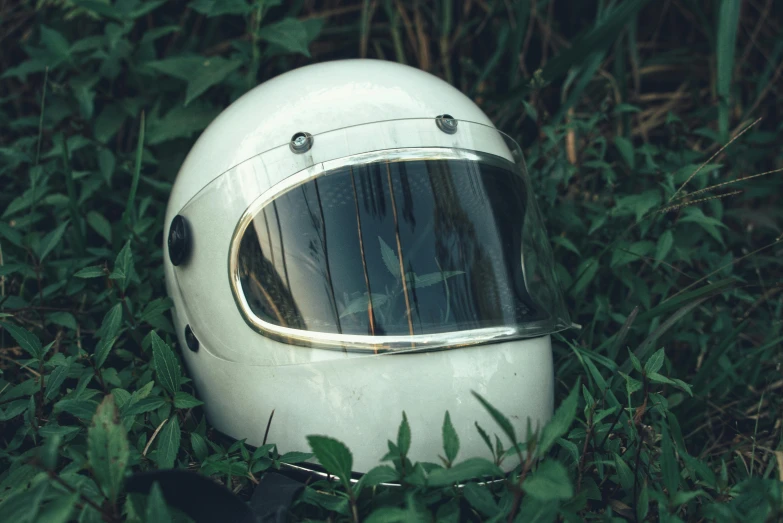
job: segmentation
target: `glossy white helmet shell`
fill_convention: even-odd
[[[448,409],[462,445],[458,459],[491,456],[473,423],[477,422],[490,433],[499,431],[488,414],[470,392],[475,390],[508,416],[522,438],[528,426],[539,427],[550,418],[553,407],[553,375],[550,337],[546,336],[431,352],[382,355],[353,355],[335,351],[286,345],[260,334],[244,321],[232,294],[227,266],[229,241],[214,241],[233,229],[243,209],[225,208],[226,223],[190,222],[194,243],[190,264],[205,278],[177,280],[175,271],[191,269],[173,266],[164,241],[164,260],[167,289],[174,303],[174,320],[184,359],[204,404],[210,423],[222,433],[261,446],[269,417],[275,411],[267,442],[276,443],[280,452],[308,449],[307,434],[327,434],[344,442],[353,452],[355,472],[365,472],[377,464],[387,450],[386,439],[394,440],[404,410],[413,431],[409,456],[412,460],[435,462],[443,452],[440,426]],[[177,176],[167,208],[165,238],[172,220],[211,181],[249,158],[287,142],[297,131],[317,134],[350,126],[406,118],[433,118],[444,113],[456,118],[491,126],[490,120],[470,99],[437,77],[401,64],[371,60],[348,60],[312,65],[283,74],[251,90],[221,113],[196,142]],[[210,317],[190,317],[186,302],[198,302],[211,311]],[[185,327],[190,326],[199,342],[199,351],[186,350]],[[487,144],[488,153],[508,157],[502,145]],[[215,196],[208,203],[218,209],[229,200]]]

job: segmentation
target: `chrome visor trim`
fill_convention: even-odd
[[[517,167],[514,163],[498,156],[480,152],[460,149],[430,147],[387,149],[353,155],[316,164],[288,177],[260,195],[245,211],[233,233],[230,245],[228,263],[229,279],[235,301],[246,323],[257,332],[274,340],[293,345],[353,352],[386,353],[391,352],[421,352],[449,349],[542,335],[539,323],[532,323],[525,326],[506,326],[457,331],[446,333],[394,336],[353,335],[308,331],[275,325],[260,318],[253,313],[242,290],[238,264],[239,249],[243,235],[259,211],[282,194],[319,176],[334,172],[343,167],[380,162],[393,162],[435,160],[467,160],[500,166],[516,171]],[[569,326],[563,325],[561,330]]]

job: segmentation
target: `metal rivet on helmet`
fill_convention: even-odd
[[[196,352],[199,350],[199,342],[189,325],[186,325],[184,333],[187,346],[191,351]]]
[[[185,217],[178,215],[173,218],[169,229],[168,242],[169,259],[173,265],[177,266],[186,261],[190,253],[192,241],[188,224]]]
[[[436,117],[436,124],[440,130],[448,134],[453,134],[457,132],[458,122],[455,118],[448,114],[443,114]]]
[[[312,135],[308,133],[304,132],[298,132],[292,136],[290,143],[290,147],[293,152],[299,154],[303,153],[307,151],[312,147],[314,139]]]

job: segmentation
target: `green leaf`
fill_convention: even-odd
[[[73,399],[65,399],[57,402],[54,406],[55,412],[65,411],[81,419],[87,420],[91,419],[95,415],[98,404],[95,400]]]
[[[160,383],[170,394],[175,395],[179,390],[181,382],[181,369],[174,353],[170,347],[153,331],[150,333],[152,343],[154,364]]]
[[[131,241],[129,239],[116,258],[114,268],[110,276],[110,279],[117,280],[122,291],[125,292],[133,276],[134,270],[133,254],[130,248]]]
[[[204,403],[202,401],[197,399],[191,395],[185,392],[179,391],[174,395],[174,403],[175,407],[180,408],[190,408],[198,406]]]
[[[432,471],[427,478],[427,485],[431,487],[440,487],[463,483],[469,480],[480,479],[486,477],[499,477],[503,476],[503,471],[496,465],[487,459],[479,458],[471,458],[456,464],[449,468],[439,468]]]
[[[102,266],[90,266],[82,269],[77,272],[74,276],[78,278],[88,279],[91,278],[101,277],[106,274]]]
[[[397,442],[397,446],[402,457],[407,456],[410,447],[411,439],[411,429],[405,412],[403,410],[401,423],[398,429]]]
[[[489,436],[486,432],[477,422],[473,422],[482,439],[485,443],[489,449],[491,454],[494,458],[494,450]]]
[[[149,63],[150,67],[161,72],[187,81],[187,86],[185,102],[186,106],[212,86],[221,82],[243,63],[238,60],[227,60],[219,56],[205,57],[177,57]]]
[[[118,302],[104,315],[101,326],[96,333],[96,336],[103,338],[113,338],[118,335],[122,322],[122,303]]]
[[[158,481],[154,481],[152,485],[149,496],[147,498],[147,503],[144,522],[148,523],[169,523],[173,520],[164,499],[161,488]]]
[[[614,139],[615,145],[626,163],[631,169],[635,168],[635,154],[634,148],[632,142],[628,139],[621,136],[616,136]]]
[[[47,319],[52,323],[68,328],[72,330],[77,330],[78,328],[75,317],[71,313],[63,311],[57,311],[51,313],[47,315]]]
[[[663,260],[665,260],[673,245],[674,241],[674,237],[671,230],[666,230],[661,235],[658,240],[655,255],[655,261],[654,268],[657,268]]]
[[[101,368],[105,362],[112,349],[118,338],[116,337],[104,337],[99,340],[96,346],[94,353],[94,358],[96,368]]]
[[[629,376],[629,375],[619,370],[619,374],[625,379],[626,383],[626,392],[629,396],[642,388],[642,383],[638,380]]]
[[[208,448],[205,439],[199,434],[195,432],[191,432],[191,446],[195,455],[199,461],[203,462],[207,458],[208,454]]]
[[[156,410],[167,403],[163,397],[157,396],[151,396],[149,397],[142,398],[126,407],[123,411],[123,416],[132,416]]]
[[[536,448],[536,451],[539,456],[543,456],[555,442],[559,438],[563,436],[569,429],[575,417],[578,400],[579,383],[576,384],[567,397],[556,411],[551,419],[542,430],[540,439]]]
[[[315,456],[323,467],[331,474],[339,478],[347,489],[350,485],[350,476],[353,465],[353,460],[352,455],[348,448],[341,442],[335,439],[326,436],[310,435],[307,438]]]
[[[477,510],[484,515],[488,517],[492,517],[499,513],[499,509],[493,496],[485,485],[481,486],[474,483],[467,483],[462,490],[466,500]]]
[[[174,414],[166,423],[158,435],[156,461],[159,468],[164,469],[169,469],[174,467],[178,451],[179,451],[181,434],[178,418]]]
[[[400,270],[399,261],[396,254],[386,242],[379,236],[378,237],[383,261],[387,269],[395,278],[400,279]]]
[[[292,464],[304,462],[312,458],[314,454],[313,453],[301,452],[291,451],[293,452],[288,452],[279,457],[279,462],[284,463]]]
[[[281,47],[290,52],[303,54],[309,58],[310,54],[308,47],[311,37],[308,33],[307,27],[298,19],[289,17],[284,19],[279,22],[265,26],[258,33],[258,37],[263,40]]]
[[[645,373],[649,375],[649,374],[656,373],[660,370],[663,365],[665,356],[665,350],[662,348],[657,351],[649,358],[645,364],[644,369]]]
[[[96,481],[111,502],[115,502],[121,490],[123,480],[129,457],[129,448],[125,430],[120,422],[114,400],[112,395],[107,395],[99,406],[92,420],[92,424],[88,431],[88,443],[87,456]]]
[[[187,138],[204,129],[217,116],[218,111],[211,107],[194,102],[186,107],[178,105],[166,113],[163,118],[156,119],[150,118],[148,129],[145,140],[147,145],[155,145],[178,138]]]
[[[64,221],[53,230],[49,232],[46,236],[44,236],[39,245],[37,251],[39,261],[43,262],[45,258],[57,245],[61,240],[64,233],[70,221]]]
[[[452,424],[449,412],[446,411],[442,428],[443,446],[445,455],[448,462],[452,464],[458,453],[460,445],[458,436]]]
[[[380,465],[373,468],[361,477],[357,490],[366,487],[371,487],[379,485],[383,483],[390,483],[399,481],[399,475],[395,469],[387,465]]]
[[[248,14],[253,7],[245,0],[195,0],[189,4],[192,9],[202,14],[207,15],[208,18],[227,14],[242,15]]]
[[[37,360],[39,360],[44,357],[45,352],[39,339],[32,332],[12,324],[0,322],[0,324],[14,339],[18,343],[20,347]]]
[[[71,366],[70,362],[65,364],[56,366],[46,379],[45,399],[47,402],[54,398],[58,394],[60,387],[67,376]]]
[[[62,441],[61,435],[55,434],[47,439],[44,445],[38,449],[41,463],[47,471],[56,469],[59,452],[59,448]]]
[[[40,509],[36,521],[44,523],[66,523],[71,520],[71,515],[76,504],[79,500],[79,492],[62,494],[55,498]]]
[[[595,257],[591,257],[581,262],[577,269],[575,274],[579,275],[572,285],[570,293],[573,296],[577,296],[592,282],[596,275],[599,268],[599,262]]]
[[[484,398],[476,392],[472,391],[473,396],[477,398],[482,405],[492,417],[511,441],[513,445],[516,445],[517,441],[515,432],[513,426],[507,418]]]
[[[522,487],[527,494],[539,500],[546,501],[559,499],[562,500],[570,499],[574,494],[572,484],[565,467],[557,461],[548,460],[542,462],[534,473],[523,482]]]
[[[112,230],[110,222],[102,215],[94,210],[87,213],[86,221],[98,234],[110,244],[112,241]]]

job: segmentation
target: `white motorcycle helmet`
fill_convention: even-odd
[[[164,254],[167,289],[174,302],[174,320],[185,361],[204,404],[209,423],[228,436],[261,446],[270,415],[275,411],[267,437],[282,452],[308,449],[307,434],[327,434],[344,442],[352,451],[355,472],[364,473],[381,461],[405,411],[413,433],[409,456],[413,461],[435,461],[442,448],[440,425],[448,409],[462,446],[458,458],[491,457],[473,422],[490,429],[494,422],[470,391],[476,391],[509,417],[520,435],[547,422],[553,411],[553,372],[550,334],[571,326],[555,276],[551,252],[517,144],[501,133],[469,98],[435,76],[401,64],[370,60],[346,60],[308,66],[284,74],[253,89],[222,112],[196,142],[178,173],[167,208]]]

